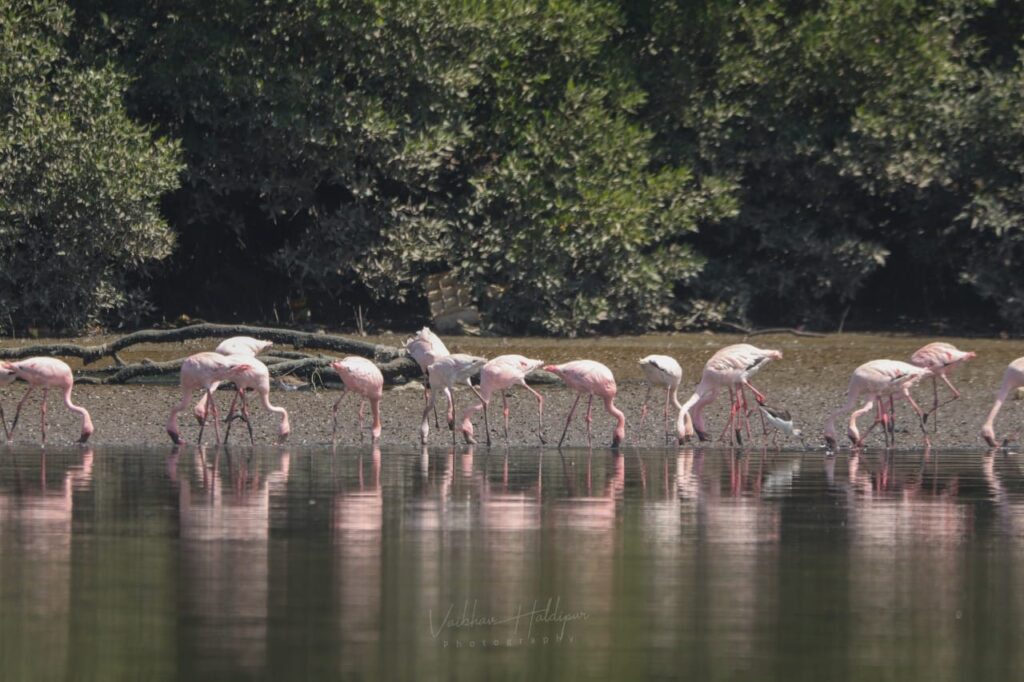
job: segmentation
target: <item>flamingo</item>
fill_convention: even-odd
[[[236,403],[241,400],[241,417],[247,426],[252,445],[254,441],[246,397],[246,390],[254,390],[259,396],[265,409],[281,415],[278,431],[278,442],[282,444],[290,433],[290,425],[288,412],[285,408],[272,405],[269,398],[270,384],[270,374],[266,365],[250,354],[224,356],[237,362],[239,369],[234,372],[231,379],[236,388],[236,394],[230,406],[227,419],[228,423],[224,443],[228,441]]]
[[[224,340],[217,347],[215,352],[225,355],[248,355],[254,357],[273,345],[273,342],[261,340],[248,336],[236,336]]]
[[[930,369],[932,373],[931,379],[933,386],[934,402],[931,410],[924,414],[925,423],[929,415],[942,406],[960,398],[960,393],[949,380],[946,375],[960,364],[976,357],[976,353],[961,351],[951,344],[943,342],[932,342],[915,351],[910,361],[913,365]],[[937,389],[937,378],[941,378],[953,393],[953,397],[940,404]]]
[[[886,436],[886,445],[889,446],[889,438],[892,415],[885,410],[884,399],[899,394],[908,401],[921,420],[921,427],[924,432],[923,412],[910,395],[909,388],[923,378],[931,374],[931,370],[899,361],[882,359],[870,361],[858,367],[853,373],[849,383],[846,404],[832,412],[827,419],[825,437],[829,449],[835,449],[836,443],[835,419],[838,414],[852,408],[860,398],[866,398],[864,405],[852,413],[849,420],[848,436],[855,447],[863,446],[863,438],[859,433],[857,426],[857,418],[877,406],[877,417],[864,436],[880,422],[883,426]],[[929,444],[927,433],[924,441]]]
[[[588,445],[592,440],[591,428],[592,416],[592,404],[595,394],[603,400],[607,412],[617,420],[611,447],[617,448],[625,438],[626,417],[614,404],[617,388],[614,377],[610,369],[599,362],[588,360],[579,360],[557,365],[546,365],[544,369],[557,375],[578,395],[569,413],[558,446],[562,446],[572,417],[581,397],[585,394],[589,395],[588,406],[585,420],[587,424]]]
[[[666,398],[664,412],[665,423],[664,428],[668,433],[668,412],[670,403],[678,410],[682,410],[678,397],[678,388],[682,379],[682,368],[674,358],[663,355],[649,355],[639,360],[647,385],[647,389],[642,406],[637,433],[642,429],[643,423],[648,410],[648,403],[651,392],[656,385],[666,389]],[[692,422],[688,413],[684,418],[687,431],[692,433]]]
[[[212,389],[223,381],[230,381],[250,368],[248,361],[254,359],[243,356],[227,356],[214,352],[201,352],[190,356],[184,360],[180,371],[181,401],[172,409],[166,424],[166,431],[175,444],[181,444],[177,423],[177,417],[180,412],[188,407],[193,391],[200,389],[204,390],[204,396],[211,405],[213,414],[216,439],[220,442],[218,420],[219,414],[212,398]],[[199,443],[201,441],[209,410],[204,410],[200,422]]]
[[[543,419],[543,406],[544,400],[541,394],[527,385],[525,379],[527,374],[541,367],[544,363],[540,360],[536,360],[513,354],[499,356],[487,362],[480,371],[480,403],[473,403],[464,410],[461,420],[461,428],[466,442],[472,444],[476,443],[471,416],[482,408],[484,412],[487,446],[491,445],[490,429],[487,418],[487,409],[491,398],[496,391],[502,394],[504,421],[504,432],[506,443],[508,439],[509,408],[505,391],[516,385],[522,386],[536,398],[538,405],[538,436],[543,445],[545,441]]]
[[[413,337],[406,340],[404,345],[406,350],[418,364],[425,377],[427,384],[424,388],[424,396],[425,402],[430,402],[429,367],[438,360],[451,354],[441,339],[434,334],[428,327],[424,327]],[[446,389],[445,393],[449,406],[449,412],[452,412],[452,394]],[[434,412],[435,420],[435,427],[439,426],[436,408]]]
[[[691,428],[701,441],[708,440],[703,417],[703,408],[712,402],[723,387],[729,390],[731,401],[730,417],[722,434],[734,424],[737,440],[741,440],[740,425],[736,420],[743,420],[746,408],[746,401],[743,389],[749,388],[760,405],[766,402],[765,396],[750,384],[749,378],[772,360],[780,359],[784,356],[780,350],[761,349],[749,344],[734,344],[720,349],[705,364],[701,379],[694,393],[680,409],[677,425],[677,432],[681,445],[689,435]],[[693,409],[692,427],[687,428],[686,420]]]
[[[981,430],[981,436],[991,447],[996,447],[997,443],[994,433],[994,421],[1007,397],[1020,386],[1024,386],[1024,356],[1011,362],[1004,372],[1001,385],[994,403]],[[1008,436],[1004,441],[1004,446],[1011,440]]]
[[[54,388],[62,392],[65,406],[71,411],[82,416],[82,425],[79,443],[86,443],[95,430],[89,412],[83,407],[73,404],[71,397],[74,380],[70,367],[61,360],[50,357],[33,357],[21,361],[0,363],[0,385],[8,385],[19,377],[30,385],[17,407],[16,413],[8,433],[5,427],[8,442],[12,441],[22,408],[29,396],[37,387],[42,389],[41,418],[42,443],[46,443],[46,429],[47,397],[49,389]]]
[[[261,340],[248,336],[236,336],[224,340],[216,347],[215,352],[225,356],[229,355],[255,357],[261,352],[272,346],[274,342]],[[203,423],[206,417],[206,397],[204,393],[197,403],[193,411],[194,415],[199,423]],[[211,394],[217,390],[220,382],[216,382],[210,386]]]
[[[429,399],[424,411],[420,430],[422,443],[426,443],[429,435],[428,415],[435,406],[438,392],[442,391],[447,395],[449,400],[448,421],[449,427],[452,431],[453,445],[455,440],[454,429],[454,397],[453,392],[455,384],[465,382],[483,403],[481,395],[471,383],[471,377],[477,374],[488,361],[484,358],[463,354],[450,354],[439,359],[428,367],[428,381],[430,389]]]
[[[381,434],[380,402],[382,398],[384,381],[382,373],[374,363],[364,357],[351,356],[331,362],[331,367],[336,371],[344,386],[344,391],[332,407],[333,421],[332,441],[336,442],[337,420],[338,407],[348,391],[353,391],[361,397],[358,413],[361,439],[363,435],[363,421],[364,399],[369,401],[373,418],[372,433],[372,441],[377,441]]]

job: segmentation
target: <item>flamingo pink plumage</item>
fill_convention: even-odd
[[[451,354],[440,358],[428,367],[428,371],[430,392],[429,399],[424,411],[421,426],[421,442],[426,443],[429,436],[428,415],[435,405],[438,392],[443,392],[449,397],[448,424],[452,432],[453,445],[455,440],[454,429],[454,387],[456,383],[466,383],[482,402],[480,394],[471,382],[472,376],[476,375],[487,362],[484,358],[463,354]]]
[[[272,346],[274,342],[261,340],[248,336],[236,336],[225,339],[216,347],[215,352],[226,356],[230,355],[255,357],[261,352]],[[203,423],[206,417],[206,397],[204,393],[195,406],[193,413],[199,423]],[[210,386],[211,395],[219,388],[219,381]]]
[[[981,437],[991,446],[995,448],[998,444],[994,432],[994,422],[1003,404],[1011,392],[1024,385],[1024,356],[1011,362],[1004,372],[1000,388],[994,403],[981,430]],[[1009,443],[1010,437],[1006,437],[1004,444]]]
[[[525,380],[526,375],[542,366],[544,361],[527,358],[521,355],[510,354],[499,356],[487,362],[480,371],[480,385],[479,394],[482,402],[472,404],[464,410],[461,420],[461,429],[467,443],[476,443],[471,417],[477,411],[484,409],[486,438],[487,446],[491,445],[490,429],[488,424],[487,409],[491,398],[496,391],[502,394],[504,421],[504,431],[506,443],[508,439],[509,408],[505,391],[516,385],[522,386],[536,398],[538,405],[538,435],[542,444],[544,443],[543,408],[544,400],[540,393],[528,386]]]
[[[290,426],[289,415],[286,408],[272,405],[269,398],[270,386],[270,374],[266,365],[248,353],[240,355],[229,355],[225,357],[236,362],[239,369],[232,373],[232,379],[237,391],[228,413],[228,426],[224,441],[226,445],[228,440],[236,402],[241,401],[241,417],[248,427],[250,442],[254,445],[254,441],[246,397],[246,390],[252,390],[258,394],[265,409],[281,415],[281,419],[278,429],[278,442],[283,443],[290,433]]]
[[[652,389],[656,386],[666,388],[666,397],[664,409],[665,430],[668,434],[668,416],[669,404],[674,405],[677,410],[683,410],[678,398],[678,388],[683,377],[682,369],[678,362],[670,356],[653,354],[642,358],[639,363],[644,374],[647,388],[641,410],[639,424],[636,430],[638,435],[642,427],[648,408],[648,403]],[[684,428],[692,434],[692,425],[688,413],[684,418],[686,424]]]
[[[199,441],[201,441],[208,413],[213,411],[216,440],[220,442],[218,420],[219,414],[212,398],[213,387],[224,381],[230,381],[250,367],[246,362],[250,359],[242,356],[225,356],[215,352],[202,352],[190,356],[184,360],[180,372],[181,401],[172,409],[166,424],[166,431],[175,444],[181,444],[177,423],[177,417],[180,412],[188,407],[193,391],[201,389],[211,409],[204,411],[204,417],[200,422]]]
[[[924,416],[925,422],[931,413],[935,412],[942,406],[960,398],[960,393],[947,377],[947,374],[961,364],[975,357],[977,353],[961,351],[951,344],[943,342],[934,342],[926,345],[916,351],[911,357],[911,364],[931,370],[934,400],[932,408]],[[940,404],[937,389],[937,378],[941,378],[953,393],[952,398]]]
[[[602,399],[607,412],[617,420],[613,434],[612,447],[618,447],[625,438],[626,417],[614,404],[614,399],[617,393],[617,386],[611,370],[601,363],[589,360],[577,360],[558,365],[546,365],[544,369],[560,377],[571,389],[577,393],[577,397],[568,415],[563,433],[559,441],[560,448],[564,440],[572,417],[581,397],[585,394],[589,395],[588,407],[585,419],[587,424],[588,445],[592,440],[591,426],[592,418],[592,402],[595,395]]]
[[[413,337],[407,339],[404,345],[407,352],[416,361],[424,375],[428,385],[424,387],[424,402],[430,402],[429,367],[442,358],[451,354],[441,339],[432,332],[428,327],[424,327]],[[446,389],[445,393],[450,413],[452,410],[452,394]],[[437,414],[435,409],[435,426],[438,426]]]
[[[909,393],[909,388],[926,376],[931,375],[931,370],[899,361],[883,359],[870,361],[858,367],[853,373],[849,383],[846,403],[830,414],[826,423],[825,438],[829,448],[834,449],[837,444],[835,426],[835,419],[840,413],[852,409],[859,399],[865,399],[864,405],[851,413],[848,428],[848,436],[855,448],[863,445],[863,438],[858,431],[857,418],[877,406],[877,417],[864,436],[880,422],[885,432],[887,447],[889,442],[891,416],[885,408],[884,399],[898,394],[908,401],[921,420],[921,427],[924,432],[923,413]],[[927,433],[924,440],[928,444]]]
[[[677,431],[680,443],[684,442],[690,433],[685,421],[692,409],[692,428],[700,440],[708,440],[703,417],[703,409],[713,401],[722,388],[729,389],[731,400],[730,416],[725,431],[732,424],[739,440],[741,427],[737,420],[744,420],[747,407],[743,388],[750,389],[758,403],[762,404],[766,402],[764,395],[750,384],[749,378],[772,360],[780,359],[784,356],[780,350],[761,349],[749,344],[734,344],[720,349],[706,362],[701,379],[694,393],[680,409],[677,425]]]
[[[372,437],[375,442],[380,438],[382,428],[380,414],[380,404],[383,393],[384,378],[378,367],[371,361],[362,357],[350,356],[340,360],[333,361],[331,365],[343,383],[345,392],[338,399],[332,408],[333,420],[332,442],[336,440],[338,406],[349,390],[361,396],[358,413],[361,439],[363,430],[363,413],[365,401],[369,401],[373,418]]]
[[[68,409],[82,417],[82,427],[79,442],[84,444],[95,430],[89,412],[83,407],[73,404],[71,397],[74,380],[70,367],[61,360],[50,357],[33,357],[21,361],[0,363],[0,385],[11,384],[17,377],[27,382],[29,387],[19,404],[7,438],[9,443],[13,438],[23,405],[35,388],[42,388],[41,419],[42,442],[46,443],[46,419],[48,390],[52,388],[62,391],[64,402]]]

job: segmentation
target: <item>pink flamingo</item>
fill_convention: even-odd
[[[331,362],[331,367],[336,371],[344,386],[344,391],[332,408],[333,420],[332,441],[336,441],[338,407],[348,391],[352,391],[360,396],[360,401],[358,415],[361,440],[363,436],[363,419],[365,400],[369,401],[373,419],[372,430],[372,440],[377,441],[380,437],[382,428],[380,414],[380,404],[383,393],[384,378],[378,367],[368,359],[356,356],[351,356]]]
[[[463,354],[450,354],[439,359],[429,366],[428,371],[430,391],[429,399],[424,411],[420,430],[422,443],[426,443],[429,436],[428,415],[435,406],[438,392],[443,392],[449,397],[448,423],[452,433],[453,445],[455,441],[454,426],[454,387],[456,383],[466,383],[482,402],[483,398],[471,382],[472,376],[476,375],[487,362],[484,358]]]
[[[229,355],[255,357],[261,352],[272,346],[274,342],[259,340],[249,336],[236,336],[224,340],[217,347],[215,352],[225,356]],[[197,403],[193,411],[195,417],[200,424],[206,419],[206,397],[204,393]],[[210,386],[211,394],[219,388],[219,381]]]
[[[931,370],[899,361],[882,359],[870,361],[858,367],[853,373],[849,382],[847,402],[829,415],[826,425],[825,438],[830,450],[836,447],[835,419],[840,413],[852,408],[859,399],[865,398],[865,405],[851,413],[848,428],[848,436],[855,447],[863,446],[864,437],[880,422],[886,435],[886,447],[890,445],[890,439],[892,414],[885,409],[884,398],[898,394],[908,401],[921,421],[920,426],[924,432],[923,412],[910,395],[909,388],[926,376],[931,374]],[[871,409],[877,407],[876,419],[863,437],[859,433],[856,420]],[[930,443],[925,433],[925,444]]]
[[[625,438],[626,417],[614,404],[617,388],[614,377],[610,369],[599,362],[588,360],[579,360],[557,365],[546,365],[544,369],[557,375],[576,393],[577,397],[568,415],[558,446],[562,446],[572,417],[583,394],[589,394],[588,406],[585,420],[587,424],[588,445],[592,444],[591,424],[592,420],[592,404],[595,394],[603,400],[606,411],[617,420],[611,447],[617,448]]]
[[[230,406],[227,421],[227,427],[224,443],[227,444],[237,401],[241,400],[240,417],[247,425],[251,444],[254,444],[254,440],[246,398],[246,391],[253,390],[259,395],[263,406],[266,410],[282,415],[278,430],[278,443],[284,443],[290,433],[290,424],[288,412],[285,408],[272,405],[269,398],[270,386],[270,374],[266,365],[249,354],[224,356],[231,360],[236,360],[238,369],[232,374],[231,380],[236,388],[236,394]]]
[[[241,356],[226,356],[213,352],[202,352],[190,356],[183,361],[180,373],[181,401],[173,408],[167,420],[166,431],[175,444],[181,444],[177,423],[177,417],[180,412],[188,407],[193,391],[204,390],[204,396],[212,409],[203,411],[203,417],[200,421],[199,443],[201,441],[209,411],[213,411],[216,440],[220,442],[218,420],[219,414],[212,396],[212,389],[223,381],[229,381],[249,369],[248,359]]]
[[[428,327],[424,327],[413,337],[406,340],[405,348],[411,357],[416,361],[424,375],[427,384],[424,388],[424,402],[430,402],[429,367],[438,360],[451,354],[441,339],[434,334]],[[449,410],[451,413],[452,394],[446,389],[445,395],[449,405]],[[435,420],[435,427],[439,426],[436,408],[434,412]]]
[[[648,410],[648,403],[651,392],[655,386],[666,388],[666,397],[664,411],[664,430],[668,434],[668,416],[669,404],[674,405],[677,410],[682,410],[678,397],[678,388],[682,379],[682,369],[678,362],[672,357],[663,355],[648,355],[639,361],[642,370],[647,384],[647,389],[642,406],[637,433],[642,429],[643,423]],[[688,413],[684,418],[688,433],[692,433],[692,422]]]
[[[960,398],[960,393],[947,378],[947,373],[966,361],[975,358],[977,353],[961,351],[951,344],[943,342],[935,342],[926,345],[916,351],[911,357],[911,364],[931,370],[934,399],[932,409],[924,414],[925,423],[930,415],[942,406]],[[940,404],[937,389],[937,378],[941,378],[953,393],[953,397]]]
[[[63,395],[64,403],[68,409],[82,417],[82,429],[78,443],[86,443],[95,430],[89,412],[83,407],[73,404],[71,397],[74,380],[70,367],[61,360],[50,357],[33,357],[21,361],[0,363],[0,385],[8,385],[18,377],[30,385],[17,407],[16,413],[7,436],[8,443],[13,439],[22,408],[29,396],[37,387],[42,389],[41,418],[42,443],[46,442],[47,391],[52,388],[60,390]]]
[[[528,386],[525,380],[526,375],[542,366],[544,362],[513,354],[499,356],[487,362],[480,371],[480,385],[479,394],[482,402],[472,404],[464,410],[461,420],[461,428],[466,442],[472,444],[476,443],[471,416],[482,408],[484,412],[486,439],[487,445],[491,446],[491,438],[487,412],[490,400],[495,392],[501,392],[503,405],[505,441],[508,441],[509,410],[506,391],[516,385],[522,386],[536,398],[538,405],[538,436],[542,444],[545,443],[543,419],[543,406],[544,400],[540,393]]]
[[[1019,387],[1024,385],[1024,356],[1011,362],[1004,372],[1001,385],[994,403],[981,430],[981,436],[991,447],[996,447],[997,443],[994,432],[994,422],[1003,404],[1010,394]],[[1004,441],[1004,447],[1012,438],[1008,436]]]
[[[760,405],[766,402],[765,396],[750,384],[749,378],[772,360],[780,359],[784,356],[780,350],[761,349],[749,344],[734,344],[720,349],[706,362],[701,379],[694,393],[680,409],[677,425],[677,431],[680,443],[684,443],[690,432],[685,422],[692,408],[692,429],[701,441],[708,440],[703,417],[703,409],[713,401],[723,387],[729,390],[731,402],[730,416],[722,435],[733,425],[737,439],[741,441],[741,422],[745,420],[747,405],[743,388],[749,388]]]

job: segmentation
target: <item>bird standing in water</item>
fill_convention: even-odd
[[[216,441],[220,442],[218,419],[219,415],[212,394],[214,387],[224,381],[230,381],[250,368],[248,362],[250,358],[242,356],[227,356],[214,352],[202,352],[190,356],[183,361],[180,374],[181,401],[172,409],[166,424],[166,431],[176,445],[182,443],[178,430],[177,419],[178,414],[187,407],[195,390],[203,390],[208,409],[203,410],[198,440],[201,444],[204,429],[210,412],[213,412]]]
[[[471,417],[476,412],[483,408],[485,421],[486,442],[489,447],[491,442],[487,408],[495,392],[500,392],[502,396],[504,420],[504,432],[506,443],[508,440],[508,432],[509,410],[506,391],[516,385],[522,386],[536,398],[538,405],[538,436],[542,444],[545,443],[543,419],[543,396],[526,384],[525,376],[543,365],[543,361],[530,359],[520,355],[501,355],[487,362],[480,370],[480,386],[479,395],[482,402],[470,404],[463,412],[460,427],[467,443],[476,444]]]
[[[694,393],[680,409],[677,426],[680,442],[684,442],[686,431],[685,420],[692,409],[692,428],[701,441],[708,440],[703,415],[704,408],[713,401],[722,388],[728,388],[731,402],[730,414],[722,435],[732,427],[738,442],[742,443],[741,431],[746,422],[747,404],[743,388],[750,389],[759,405],[766,402],[765,396],[750,384],[749,379],[770,361],[782,358],[782,351],[758,348],[749,344],[734,344],[720,349],[706,363],[701,379]],[[745,427],[749,437],[749,426]]]
[[[859,399],[865,399],[865,405],[851,413],[847,435],[853,445],[858,448],[863,445],[864,438],[877,424],[882,424],[886,439],[886,446],[890,446],[890,436],[894,439],[895,435],[890,427],[892,415],[886,408],[885,399],[898,394],[907,400],[918,416],[926,445],[930,444],[924,426],[922,410],[910,395],[909,388],[926,376],[932,374],[930,370],[899,361],[883,359],[870,361],[858,367],[853,373],[849,383],[846,403],[830,414],[826,422],[825,439],[830,450],[837,446],[834,422],[837,415],[851,409]],[[877,409],[876,418],[863,437],[859,434],[857,419],[874,407]]]
[[[762,404],[758,404],[758,408],[763,416],[776,430],[773,434],[772,441],[774,445],[779,431],[789,436],[799,438],[803,444],[802,430],[794,427],[793,419],[789,411],[781,408],[777,408]]]
[[[267,410],[282,415],[278,430],[278,442],[283,443],[287,438],[290,432],[290,425],[288,412],[285,408],[272,405],[269,398],[270,386],[270,374],[266,365],[254,357],[247,354],[243,355],[225,356],[237,360],[240,367],[245,367],[234,372],[231,379],[236,387],[237,391],[229,409],[226,432],[224,443],[227,444],[237,401],[241,400],[240,417],[247,425],[251,444],[255,444],[246,397],[246,390],[254,390],[259,396],[263,405]]]
[[[407,339],[404,345],[407,352],[416,361],[424,375],[426,383],[424,390],[424,401],[430,403],[429,367],[442,358],[451,354],[441,339],[434,334],[428,327],[424,327],[413,337]],[[451,412],[452,396],[449,390],[445,393]],[[434,411],[435,427],[440,427],[435,407]]]
[[[589,397],[585,419],[587,426],[588,445],[592,445],[592,403],[595,395],[603,400],[606,411],[617,420],[613,435],[611,447],[616,449],[625,438],[626,417],[614,404],[617,388],[613,374],[608,367],[598,362],[589,360],[579,360],[557,365],[546,365],[544,369],[557,375],[576,393],[577,397],[567,417],[565,427],[558,446],[562,446],[572,417],[581,397],[586,393]]]
[[[0,385],[7,385],[20,378],[28,383],[29,387],[18,406],[9,431],[4,427],[8,442],[12,441],[21,410],[29,395],[37,388],[42,388],[41,417],[41,431],[42,443],[46,442],[47,395],[50,388],[61,390],[66,407],[82,417],[82,425],[79,443],[85,443],[95,430],[89,412],[83,407],[73,404],[71,397],[74,380],[70,367],[61,360],[50,357],[34,357],[14,362],[0,362]]]
[[[363,418],[365,401],[369,401],[373,420],[371,430],[373,442],[379,440],[382,428],[380,413],[380,404],[383,393],[384,378],[378,367],[370,360],[357,356],[351,356],[331,362],[331,367],[336,371],[344,386],[344,392],[335,403],[332,409],[333,421],[332,442],[336,442],[338,408],[342,400],[350,390],[360,396],[358,415],[361,440],[363,436]]]
[[[932,408],[924,414],[924,421],[942,406],[960,398],[960,393],[946,375],[961,364],[976,357],[976,353],[961,351],[951,344],[943,342],[935,342],[926,345],[916,351],[911,357],[911,364],[931,370],[934,400]],[[953,393],[951,398],[940,404],[937,389],[937,381],[940,377]],[[934,426],[937,432],[937,416]]]
[[[636,432],[638,439],[646,416],[651,392],[656,387],[663,387],[666,391],[666,396],[664,410],[664,433],[669,434],[668,419],[669,405],[674,405],[677,410],[683,410],[678,398],[678,388],[682,379],[682,369],[678,362],[672,357],[663,355],[649,355],[638,361],[645,376],[647,387]],[[685,438],[693,434],[693,430],[691,417],[687,413],[684,417],[684,431],[679,437]]]
[[[998,446],[994,431],[994,422],[1003,404],[1011,392],[1024,385],[1024,356],[1011,362],[1004,372],[1000,388],[995,401],[981,430],[981,436],[992,447]],[[1004,439],[1003,446],[1007,445],[1014,437],[1009,436]]]
[[[421,442],[426,443],[429,436],[429,428],[428,415],[435,406],[438,392],[443,392],[449,397],[448,424],[452,432],[453,445],[455,441],[454,426],[454,388],[456,383],[466,383],[482,403],[483,400],[476,388],[472,385],[471,380],[487,362],[484,358],[462,354],[452,354],[441,358],[428,367],[430,392],[428,402],[424,410],[421,425]]]

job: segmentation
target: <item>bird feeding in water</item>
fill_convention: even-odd
[[[674,358],[664,355],[653,354],[640,359],[639,363],[644,374],[647,387],[636,432],[638,439],[648,410],[648,403],[651,392],[655,387],[663,387],[666,391],[666,396],[664,408],[664,429],[667,437],[669,433],[668,416],[670,403],[681,412],[682,408],[678,398],[678,388],[682,379],[682,368]],[[687,413],[683,418],[684,424],[682,437],[686,438],[693,435],[692,419]]]
[[[61,360],[50,357],[35,357],[15,362],[0,362],[0,385],[7,385],[19,378],[27,382],[30,386],[19,403],[9,431],[4,427],[8,443],[12,440],[20,415],[21,409],[31,393],[37,388],[42,388],[41,417],[41,438],[45,445],[46,439],[47,391],[52,388],[61,390],[66,407],[82,417],[82,425],[79,443],[86,443],[95,430],[89,412],[83,407],[74,404],[71,399],[72,390],[74,381],[72,372],[69,366]],[[2,419],[2,410],[0,410],[0,419]]]
[[[1024,356],[1011,362],[1004,372],[1000,388],[994,403],[981,430],[981,437],[992,447],[998,446],[994,431],[994,425],[995,419],[1001,409],[1003,404],[1013,391],[1024,385]],[[1003,446],[1007,446],[1017,435],[1004,437]]]
[[[430,393],[428,402],[424,410],[421,425],[421,442],[425,444],[429,437],[429,428],[428,415],[435,406],[438,392],[443,392],[449,397],[448,425],[452,433],[453,446],[455,444],[454,423],[454,389],[456,383],[466,383],[482,404],[483,400],[477,389],[472,385],[471,380],[487,362],[484,358],[463,354],[451,354],[439,359],[428,368],[429,386]]]
[[[758,408],[768,423],[775,427],[772,438],[773,444],[775,444],[778,433],[781,432],[788,436],[797,438],[805,445],[802,435],[802,430],[794,427],[793,419],[789,411],[785,409],[773,407],[759,403]]]
[[[373,442],[378,441],[381,435],[382,427],[380,413],[380,404],[383,394],[384,377],[378,367],[370,360],[357,356],[351,356],[331,362],[331,366],[337,373],[343,384],[343,393],[334,404],[332,411],[333,420],[332,443],[337,443],[337,414],[339,406],[346,394],[351,391],[360,397],[358,415],[360,435],[362,441],[364,426],[363,418],[365,402],[369,401],[373,420],[371,431]]]
[[[491,438],[487,412],[490,400],[495,392],[500,392],[502,397],[504,421],[504,435],[507,444],[508,436],[509,410],[506,391],[514,386],[519,385],[529,392],[536,398],[538,406],[538,429],[537,434],[542,444],[546,442],[544,434],[543,413],[544,398],[541,394],[527,385],[525,379],[530,372],[540,368],[544,364],[542,360],[536,360],[513,354],[499,356],[487,362],[480,370],[480,385],[479,394],[481,402],[472,404],[463,411],[460,428],[467,443],[476,444],[471,416],[482,408],[484,412],[486,439],[487,446],[491,446]]]
[[[911,358],[911,364],[931,370],[934,400],[932,408],[924,414],[923,421],[927,422],[928,417],[942,406],[960,398],[960,393],[946,375],[961,364],[976,357],[976,353],[961,351],[951,344],[943,342],[935,342],[926,345],[915,352]],[[952,397],[940,404],[937,386],[938,378],[942,379],[952,392]],[[933,422],[937,431],[937,417]]]
[[[577,397],[567,417],[565,427],[557,447],[562,447],[571,420],[579,401],[584,394],[588,394],[589,398],[586,416],[588,446],[592,445],[592,403],[595,395],[601,398],[608,413],[616,419],[611,448],[617,448],[625,438],[626,417],[614,404],[614,399],[617,394],[617,386],[611,370],[606,366],[598,362],[589,360],[577,360],[558,365],[546,365],[544,369],[560,377],[568,387],[577,393]]]

